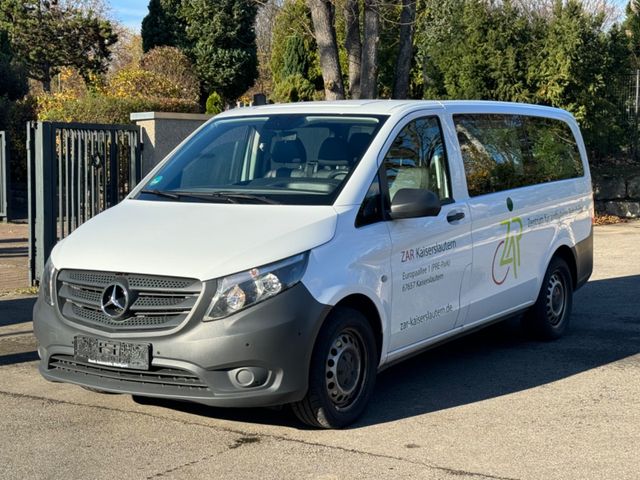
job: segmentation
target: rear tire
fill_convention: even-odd
[[[547,270],[536,302],[525,315],[523,320],[526,328],[537,338],[543,340],[553,340],[559,338],[567,331],[572,310],[573,288],[572,276],[566,261],[559,257],[554,257],[551,261]]]
[[[309,375],[309,386],[306,396],[300,401],[293,404],[292,409],[299,419],[310,426],[324,428],[339,428],[349,425],[359,418],[363,412],[373,392],[377,370],[378,358],[376,343],[371,327],[363,314],[350,308],[338,307],[332,311],[318,336],[312,356]]]

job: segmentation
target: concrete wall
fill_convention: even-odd
[[[144,176],[189,135],[211,117],[210,115],[177,113],[153,112],[143,112],[130,114],[131,120],[141,127],[143,144],[142,159],[142,172]]]
[[[640,218],[640,174],[630,175],[621,174],[617,175],[606,175],[600,176],[594,173],[593,178],[594,195],[596,202],[596,208],[598,212],[630,218]]]

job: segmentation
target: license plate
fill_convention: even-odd
[[[150,363],[150,344],[146,343],[135,343],[112,340],[105,340],[92,337],[80,336],[74,337],[74,355],[77,360],[102,365],[141,370],[148,370]]]

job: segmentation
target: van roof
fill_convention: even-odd
[[[463,110],[476,111],[486,110],[498,113],[508,113],[517,110],[521,112],[528,111],[539,115],[562,116],[571,116],[568,112],[555,108],[530,104],[507,102],[467,100],[451,100],[445,101],[423,100],[343,100],[339,101],[324,101],[285,103],[232,109],[224,112],[219,116],[243,116],[263,113],[268,114],[295,113],[340,114],[390,115],[408,113],[418,109],[422,110],[426,109],[459,111]]]

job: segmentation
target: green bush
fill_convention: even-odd
[[[314,85],[300,74],[297,74],[286,77],[281,81],[276,83],[273,94],[274,100],[278,102],[286,102],[309,101],[314,99],[316,91]]]
[[[201,111],[198,103],[193,101],[169,98],[121,98],[95,94],[75,99],[66,99],[59,102],[52,102],[48,105],[40,99],[38,107],[38,120],[43,121],[79,122],[91,123],[124,124],[131,123],[130,114],[134,112],[160,111],[167,112],[194,113]]]
[[[222,97],[218,93],[214,91],[208,96],[206,103],[206,114],[216,115],[224,110],[224,103]]]
[[[142,70],[155,73],[178,87],[178,94],[176,98],[181,98],[195,101],[199,99],[200,93],[200,87],[198,79],[194,72],[194,69],[188,57],[178,48],[166,46],[154,48],[146,53],[141,60],[141,66]]]

